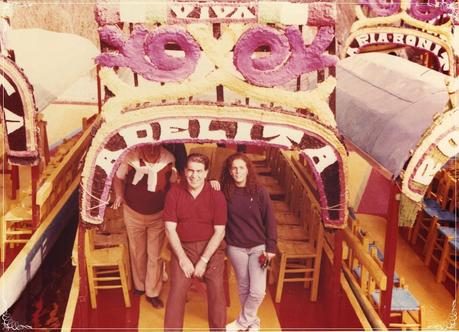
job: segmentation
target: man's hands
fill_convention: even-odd
[[[194,276],[198,278],[202,278],[204,275],[206,271],[207,265],[204,261],[200,259],[194,267],[192,263],[190,260],[186,255],[185,257],[179,260],[179,264],[186,277],[186,278],[190,278]]]
[[[187,278],[191,278],[195,272],[195,268],[190,260],[187,256],[186,256],[179,260],[179,264],[186,277]]]
[[[211,180],[209,181],[212,188],[213,189],[217,191],[220,191],[221,190],[221,186],[218,180]]]
[[[204,261],[200,259],[197,263],[195,267],[194,276],[198,278],[202,278],[204,275],[206,271],[207,265]]]
[[[122,204],[124,203],[124,198],[120,196],[117,195],[115,198],[114,203],[113,201],[112,208],[114,209],[118,209],[121,205]]]

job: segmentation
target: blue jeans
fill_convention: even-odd
[[[236,274],[238,284],[241,307],[241,311],[237,319],[238,324],[245,328],[252,327],[260,327],[260,322],[257,313],[259,307],[263,301],[266,289],[266,269],[261,269],[258,259],[265,249],[265,244],[250,248],[243,248],[227,245],[227,254],[230,259]]]

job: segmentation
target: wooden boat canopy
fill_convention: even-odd
[[[445,82],[448,76],[401,58],[381,53],[367,53],[343,59],[337,67],[337,78],[340,83],[337,87],[337,102],[340,106],[336,113],[339,131],[362,151],[371,157],[391,174],[392,178],[403,177],[402,193],[406,200],[413,203],[401,208],[399,225],[411,225],[414,220],[416,208],[423,197],[424,193],[437,171],[445,164],[448,159],[459,153],[459,113],[452,97],[454,91],[449,91]]]

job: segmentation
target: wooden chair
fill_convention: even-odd
[[[374,261],[382,268],[383,268],[384,258],[384,254],[377,246],[375,242],[371,242],[368,247],[370,254]],[[402,280],[396,271],[394,271],[393,280],[394,285],[400,288],[403,283]]]
[[[394,287],[392,291],[391,312],[391,319],[397,319],[397,322],[391,322],[388,327],[402,330],[411,329],[415,328],[421,331],[422,327],[422,319],[424,308],[418,302],[414,296],[403,283],[400,287]],[[376,308],[380,308],[380,299],[381,291],[377,288],[371,295],[371,299]]]
[[[285,282],[303,282],[306,288],[311,283],[311,289],[310,300],[315,301],[317,300],[323,242],[323,227],[321,223],[320,213],[318,209],[313,209],[312,218],[304,221],[308,223],[305,225],[307,240],[305,241],[278,240],[279,263],[275,301],[277,304],[281,301],[283,286]]]
[[[275,178],[274,178],[270,176],[259,176],[258,179],[259,183],[266,188],[272,199],[273,198],[281,198],[285,196],[285,191]]]
[[[349,251],[348,266],[349,268],[357,279],[361,288],[367,295],[373,291],[376,288],[368,283],[372,283],[369,273],[366,268],[366,267],[359,263],[356,257],[356,253],[352,250]],[[366,231],[359,225],[353,224],[354,227],[351,227],[352,233],[361,245],[362,250],[366,251],[369,247],[370,241]]]
[[[361,295],[363,299],[363,301],[368,302],[368,305],[372,305],[371,296],[376,290],[386,290],[387,284],[387,278],[381,266],[375,262],[368,249],[369,243],[368,233],[359,231],[354,234],[349,227],[343,230],[345,248],[348,249],[344,251],[343,258],[345,261],[343,265],[343,270],[344,274],[351,278],[350,281]]]
[[[125,256],[124,260],[126,264],[126,273],[128,285],[130,290],[132,287],[132,282],[130,261],[129,248],[127,233],[124,233],[94,232],[93,237],[94,248],[97,249],[111,248],[120,246],[123,247],[123,252]]]
[[[305,241],[309,238],[308,237],[305,230],[304,230],[303,226],[299,225],[278,225],[277,230],[278,235],[278,239],[282,240],[299,241]]]
[[[128,309],[131,305],[129,290],[128,274],[129,274],[126,249],[123,245],[100,249],[96,249],[94,243],[94,230],[86,230],[85,235],[85,256],[90,296],[91,306],[94,310],[97,306],[96,296],[97,294],[97,289],[105,289],[122,288],[125,305]]]
[[[281,155],[280,156],[280,151],[276,148],[271,148],[268,157],[268,166],[270,167],[271,171],[271,175],[276,178],[278,177],[279,173],[279,162]]]
[[[1,262],[5,262],[6,254],[6,249],[9,243],[11,248],[18,244],[26,244],[34,232],[34,226],[32,222],[32,216],[31,209],[21,204],[15,204],[17,205],[12,205],[8,212],[5,214],[1,223],[1,237],[0,235],[1,246],[0,250]]]
[[[274,212],[279,214],[283,213],[292,214],[292,213],[289,206],[285,201],[273,200],[271,202]]]
[[[448,172],[443,170],[437,174],[438,181],[435,190],[433,184],[430,185],[423,203],[423,209],[419,212],[412,232],[410,235],[410,240],[412,245],[416,245],[417,241],[420,240],[424,242],[423,253],[424,255],[426,253],[429,242],[431,242],[436,230],[436,223],[439,221],[454,222],[455,218],[454,214],[452,213],[453,205],[451,202],[456,182]]]
[[[432,260],[440,264],[441,257],[443,256],[443,252],[449,248],[448,242],[455,239],[457,236],[457,230],[455,227],[441,226],[438,222],[435,226],[434,234],[431,238],[427,246],[426,257],[425,255],[424,264],[427,266],[429,266]],[[439,253],[439,256],[434,254]],[[444,260],[442,263],[444,264]]]
[[[271,150],[269,148],[265,149],[264,154],[255,154],[247,153],[246,155],[251,161],[254,168],[257,174],[262,175],[271,175],[271,169],[268,163],[269,150]]]
[[[443,247],[436,275],[436,282],[444,282],[448,278],[454,282],[457,287],[457,273],[459,269],[459,264],[457,256],[459,245],[459,238],[455,238],[445,241]]]
[[[246,154],[249,159],[255,166],[262,165],[266,163],[266,150],[265,153],[261,154],[248,153]]]

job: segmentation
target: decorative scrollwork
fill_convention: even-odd
[[[410,9],[410,15],[417,19],[424,21],[429,21],[433,20],[437,18],[443,14],[452,14],[452,9],[451,5],[453,1],[451,0],[443,0],[439,1],[435,0],[427,0],[427,2],[422,2],[419,0],[411,0]]]
[[[136,26],[128,39],[126,40],[121,30],[115,26],[105,26],[99,29],[99,33],[101,40],[117,50],[113,52],[109,52],[99,55],[96,59],[96,63],[109,67],[128,67],[136,73],[140,74],[146,79],[158,82],[175,82],[180,81],[186,78],[194,72],[200,55],[200,50],[199,46],[188,32],[181,28],[176,26],[170,26],[159,28],[151,32],[141,26]],[[184,53],[184,57],[176,57],[166,54],[165,47],[168,44],[177,44]]]
[[[264,87],[272,87],[286,83],[298,76],[309,72],[327,67],[332,66],[336,63],[336,57],[327,54],[323,54],[330,44],[334,37],[334,30],[330,27],[324,27],[319,30],[312,44],[306,47],[299,29],[295,27],[288,27],[285,31],[285,35],[280,35],[276,29],[264,26],[257,26],[245,32],[239,39],[234,49],[234,56],[233,60],[234,64],[243,77],[252,84]],[[261,47],[266,47],[270,50],[270,54],[261,58],[253,58],[253,54]]]
[[[2,326],[5,331],[11,331],[9,330],[17,331],[21,331],[27,329],[32,329],[32,326],[27,325],[23,325],[15,321],[8,312],[6,312],[1,315],[2,322]]]
[[[360,4],[368,7],[372,12],[378,16],[389,16],[397,13],[400,9],[400,0],[360,0]]]
[[[390,16],[399,13],[402,8],[401,2],[405,1],[403,6],[404,10],[409,9],[409,15],[414,18],[421,21],[431,21],[437,19],[443,14],[450,15],[454,14],[453,4],[455,0],[359,0],[360,5],[368,7],[373,14],[381,17]]]

